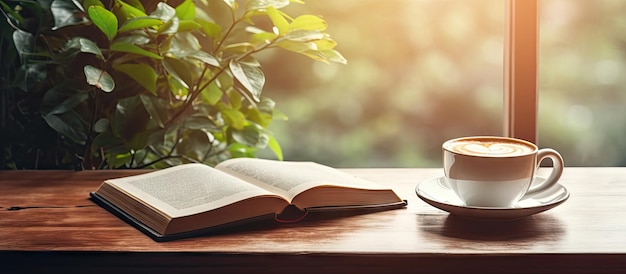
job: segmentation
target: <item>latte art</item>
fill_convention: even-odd
[[[489,141],[481,140],[483,141],[475,140],[464,140],[446,144],[446,148],[451,151],[462,154],[497,157],[508,156],[514,156],[527,154],[533,152],[533,148],[521,143]]]

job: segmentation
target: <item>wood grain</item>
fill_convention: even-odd
[[[461,272],[498,273],[626,273],[626,168],[566,168],[560,183],[570,190],[572,198],[558,207],[516,222],[504,223],[483,223],[466,221],[430,206],[417,198],[413,190],[419,181],[443,175],[441,169],[343,169],[349,173],[392,186],[402,198],[409,200],[409,207],[402,209],[364,214],[356,212],[310,214],[302,223],[278,224],[270,221],[238,227],[204,236],[162,243],[157,243],[90,201],[88,193],[95,190],[104,179],[142,173],[148,171],[0,171],[0,273],[54,270],[69,272],[75,267],[92,272],[192,272],[314,272],[346,270],[353,272],[423,271],[429,273]]]

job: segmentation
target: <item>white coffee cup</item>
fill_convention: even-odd
[[[562,174],[564,165],[562,157],[557,151],[548,148],[540,149],[533,143],[518,139],[505,137],[485,136],[474,136],[454,139],[446,141],[442,146],[443,152],[443,163],[445,176],[450,187],[467,206],[484,207],[511,207],[527,194],[540,192],[549,188],[556,184]],[[551,158],[553,166],[552,171],[545,181],[533,184],[533,180],[541,162],[547,158]]]

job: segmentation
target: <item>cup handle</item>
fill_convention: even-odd
[[[536,170],[539,169],[541,163],[544,159],[548,158],[552,159],[553,167],[552,171],[547,179],[543,183],[539,184],[533,184],[527,192],[526,194],[530,194],[544,191],[556,184],[562,174],[564,167],[564,163],[562,158],[560,154],[556,151],[548,148],[543,148],[545,149],[540,149],[537,153],[537,161]]]

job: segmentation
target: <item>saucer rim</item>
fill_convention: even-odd
[[[531,206],[513,207],[491,207],[469,206],[449,203],[439,200],[435,200],[420,194],[420,186],[422,186],[427,183],[433,182],[438,184],[440,179],[445,178],[445,176],[440,176],[426,179],[417,184],[415,188],[415,192],[418,197],[428,204],[451,214],[472,219],[487,220],[511,220],[522,219],[527,217],[553,208],[563,203],[569,199],[571,195],[568,189],[561,184],[557,183],[554,185],[561,188],[564,194],[544,204]],[[535,176],[535,178],[544,178],[541,176]],[[486,215],[482,215],[479,213],[485,213]]]

